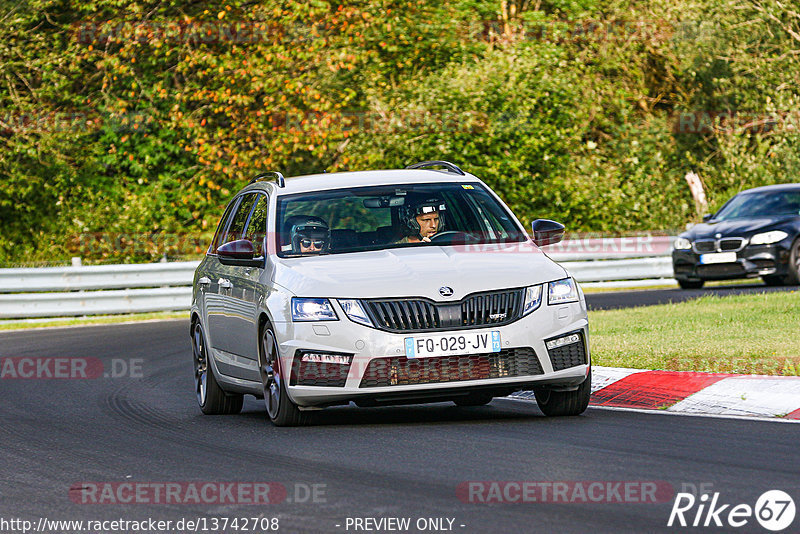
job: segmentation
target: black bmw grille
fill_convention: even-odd
[[[404,356],[375,359],[371,360],[360,383],[361,388],[434,383],[523,376],[539,375],[544,372],[533,348],[515,348],[494,353],[475,355],[462,355],[409,359]]]
[[[711,240],[706,241],[696,241],[694,244],[694,248],[696,252],[701,253],[716,252],[716,242]]]
[[[554,371],[557,371],[580,365],[586,364],[586,354],[583,336],[579,334],[581,338],[579,342],[559,347],[548,351]]]
[[[439,330],[448,330],[489,326],[498,326],[507,324],[519,318],[524,298],[524,289],[509,290],[481,293],[467,296],[459,302],[447,303],[438,303],[423,299],[384,299],[363,301],[367,311],[376,327],[383,330],[400,333]]]
[[[719,241],[719,249],[722,251],[737,251],[743,248],[745,239],[736,237],[738,238],[724,238]]]

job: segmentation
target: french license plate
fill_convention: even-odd
[[[706,264],[731,263],[736,262],[737,258],[737,254],[734,252],[724,252],[720,253],[700,254],[700,264]]]
[[[495,331],[481,333],[471,333],[413,337],[405,338],[405,350],[407,358],[431,357],[468,354],[476,354],[496,352],[501,351],[500,331]]]

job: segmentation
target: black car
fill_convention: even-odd
[[[783,184],[755,188],[741,192],[728,201],[716,214],[704,216],[702,223],[681,234],[674,242],[672,255],[674,275],[682,289],[696,289],[702,287],[705,281],[761,277],[767,285],[794,285],[800,283],[800,198],[800,184]]]

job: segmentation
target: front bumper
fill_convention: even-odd
[[[788,268],[790,249],[790,242],[786,239],[786,243],[782,242],[768,245],[748,245],[736,253],[736,262],[711,264],[705,265],[700,263],[700,255],[692,250],[674,250],[672,254],[674,278],[685,280],[723,280],[749,278],[774,275],[781,276],[788,274]]]
[[[352,363],[336,385],[304,385],[297,383],[296,374],[289,381],[288,394],[298,406],[330,405],[353,401],[363,405],[444,400],[471,393],[491,393],[498,396],[540,385],[568,388],[575,388],[584,381],[590,368],[587,313],[584,301],[552,306],[545,302],[537,310],[525,317],[505,326],[470,329],[470,333],[490,334],[494,331],[500,331],[501,353],[450,356],[448,362],[434,362],[435,358],[419,358],[412,360],[405,359],[405,339],[409,337],[450,334],[445,332],[407,334],[389,333],[354,323],[334,304],[341,320],[309,323],[291,322],[275,324],[284,378],[289,370],[297,371],[297,356],[305,350],[352,356]],[[581,358],[570,357],[563,351],[550,353],[544,341],[574,332],[580,334],[583,351]],[[439,379],[449,374],[442,369],[450,369],[450,377]],[[456,336],[465,331],[450,332]]]

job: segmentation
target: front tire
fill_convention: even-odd
[[[688,289],[701,289],[704,284],[704,280],[698,280],[676,279],[681,289],[687,290]]]
[[[260,371],[264,393],[264,400],[268,415],[272,423],[277,426],[302,426],[308,422],[308,414],[303,412],[289,399],[287,391],[288,379],[289,374],[282,369],[277,342],[274,332],[268,324],[264,329],[261,339]]]
[[[534,392],[537,403],[541,411],[548,416],[574,416],[582,414],[588,406],[591,393],[591,370],[583,382],[576,390],[570,391],[557,391],[547,388],[536,388]]]
[[[201,411],[207,415],[224,415],[237,414],[241,411],[243,404],[243,394],[228,394],[220,387],[215,377],[212,366],[209,361],[205,336],[201,325],[198,320],[194,326],[192,333],[193,358],[195,373],[196,397]]]
[[[792,246],[789,258],[788,273],[784,280],[785,285],[796,285],[800,284],[800,238],[797,238]]]

